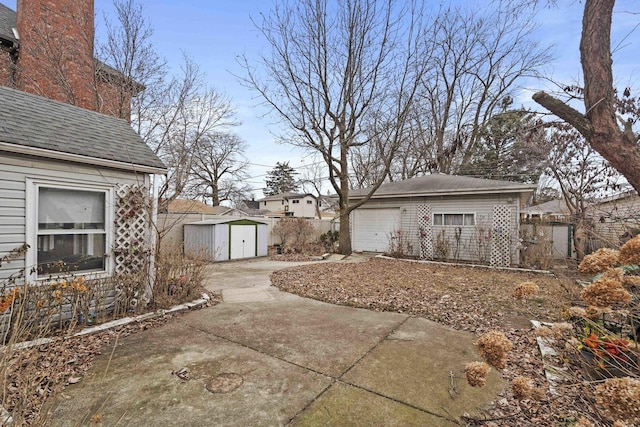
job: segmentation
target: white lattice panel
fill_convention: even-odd
[[[510,267],[511,262],[511,248],[510,248],[512,229],[512,206],[508,205],[495,205],[493,209],[490,259],[490,266]]]
[[[432,215],[432,211],[431,206],[427,204],[418,205],[418,220],[420,243],[420,257],[423,259],[433,259],[434,255],[433,238]]]
[[[122,185],[117,188],[116,193],[115,238],[113,250],[115,261],[115,270],[117,274],[135,273],[146,267],[147,260],[149,228],[148,207],[148,191],[145,186],[133,185]]]

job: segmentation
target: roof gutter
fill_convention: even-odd
[[[513,189],[473,189],[463,190],[446,190],[435,192],[409,193],[372,194],[371,199],[382,199],[404,197],[429,197],[447,195],[472,195],[485,194],[508,193],[523,193],[534,192],[538,186],[532,186],[528,187]],[[365,195],[349,195],[349,200],[361,199],[365,197]]]
[[[38,148],[3,142],[0,142],[0,151],[2,151],[45,158],[72,162],[108,168],[124,170],[142,173],[166,175],[168,170],[164,168],[138,164],[98,158]]]

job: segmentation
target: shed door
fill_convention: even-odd
[[[230,259],[238,259],[256,256],[256,225],[231,225],[230,228],[231,232],[230,239]]]
[[[400,229],[401,223],[400,208],[385,208],[383,209],[357,209],[353,211],[352,238],[352,245],[354,250],[361,251],[384,252],[388,250],[391,233]]]

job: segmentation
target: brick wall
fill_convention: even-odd
[[[9,56],[3,52],[0,62],[0,84],[12,86],[20,90],[107,114],[126,119],[130,119],[130,97],[117,86],[121,83],[114,79],[104,79],[102,74],[96,72],[96,62],[94,58],[94,0],[18,0],[16,24],[20,37],[20,47],[15,84],[11,84],[9,77]]]
[[[20,50],[18,64],[17,87],[22,90],[85,108],[95,109],[96,105],[93,51],[94,43],[94,0],[18,0],[16,23],[20,37]]]
[[[9,50],[2,47],[0,47],[0,85],[5,86],[11,86],[10,72],[9,68],[10,62],[10,55]]]

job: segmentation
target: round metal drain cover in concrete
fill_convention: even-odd
[[[206,388],[209,392],[214,393],[228,393],[236,389],[242,385],[243,381],[243,377],[238,374],[234,373],[222,373],[207,381]]]

